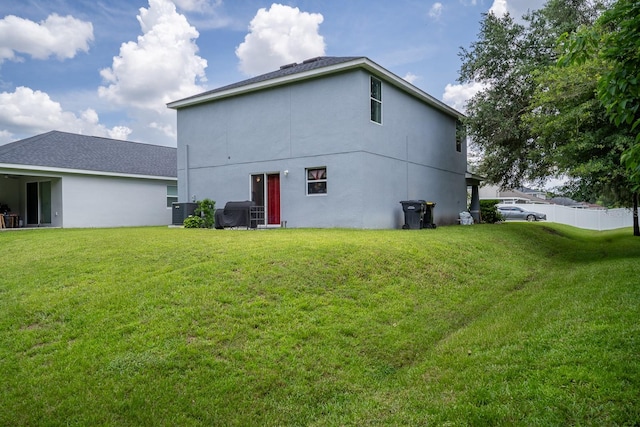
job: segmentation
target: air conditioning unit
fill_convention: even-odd
[[[195,210],[199,203],[185,202],[174,202],[172,205],[173,210],[172,213],[172,225],[183,225],[184,220],[189,216],[194,214]]]

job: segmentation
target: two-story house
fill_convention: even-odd
[[[228,201],[252,200],[265,208],[267,225],[298,227],[398,228],[404,223],[401,200],[425,200],[435,202],[434,219],[437,225],[455,224],[460,212],[467,209],[466,142],[458,130],[462,114],[365,57],[318,57],[299,63],[282,66],[279,70],[170,103],[168,107],[177,110],[178,144],[178,199],[182,202],[212,198],[220,208]]]

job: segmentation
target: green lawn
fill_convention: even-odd
[[[551,425],[636,425],[640,424],[640,241],[628,230],[594,233],[553,224],[510,223],[497,225],[443,227],[433,230],[218,230],[155,228],[8,231],[0,233],[3,260],[0,270],[0,425],[226,426]]]

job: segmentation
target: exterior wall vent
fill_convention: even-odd
[[[302,63],[305,64],[316,62],[320,60],[326,58],[323,56],[319,56],[317,57],[311,58],[303,61]]]
[[[299,64],[296,63],[294,62],[292,63],[280,66],[280,70],[291,68]]]

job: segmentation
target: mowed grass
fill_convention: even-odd
[[[510,223],[498,225],[444,227],[433,230],[207,230],[156,228],[73,230],[50,229],[0,233],[3,260],[0,269],[0,425],[226,426],[551,425],[639,425],[640,419],[640,242],[629,229],[596,233],[553,224]]]

